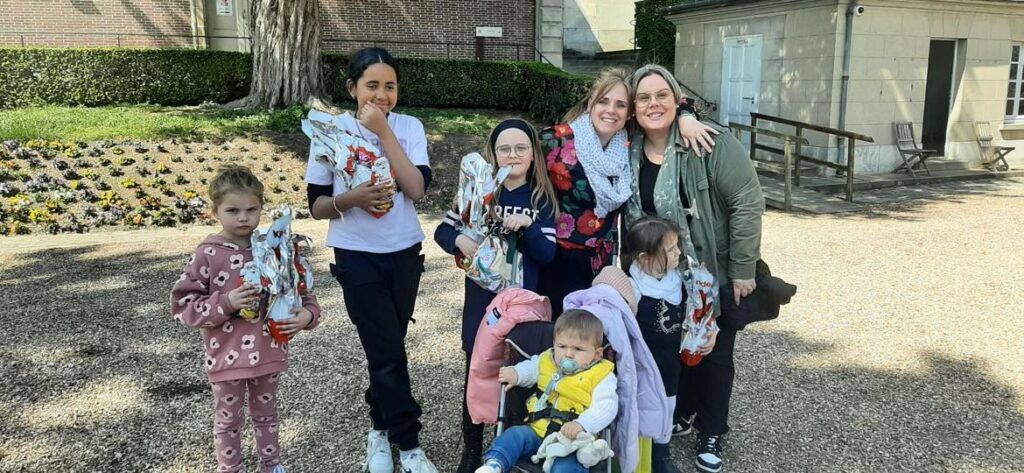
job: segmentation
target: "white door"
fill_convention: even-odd
[[[236,38],[249,35],[247,34],[239,34],[238,19],[241,13],[238,9],[239,5],[235,0],[205,0],[206,32],[209,50],[236,51],[243,50],[241,40]]]
[[[762,35],[757,35],[749,36],[725,38],[723,46],[723,66],[721,92],[721,122],[726,125],[733,122],[750,124],[750,112],[757,112],[760,89],[762,63]]]

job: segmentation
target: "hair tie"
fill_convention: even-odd
[[[529,138],[532,144],[536,139],[534,129],[529,123],[522,119],[518,118],[511,118],[503,121],[496,126],[491,134],[490,139],[489,146],[492,153],[495,152],[495,146],[497,138],[503,131],[510,129],[517,129],[523,131]]]

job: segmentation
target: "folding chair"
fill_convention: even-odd
[[[893,124],[899,153],[904,163],[896,167],[893,172],[897,172],[905,168],[915,178],[914,168],[919,165],[924,168],[928,175],[932,175],[925,162],[927,158],[936,153],[936,150],[922,149],[916,143],[912,122],[894,122]]]
[[[1016,148],[996,145],[991,129],[990,122],[974,122],[978,145],[980,149],[983,166],[994,169],[998,171],[1007,171],[1009,167],[1005,157]]]
[[[506,336],[505,366],[512,366],[544,351],[553,346],[553,322],[538,321],[519,324]],[[496,437],[508,427],[521,424],[527,414],[526,403],[536,388],[515,387],[508,391],[501,390]],[[543,473],[541,465],[532,463],[528,458],[523,458],[512,468],[515,473]],[[612,461],[606,460],[590,468],[591,473],[612,473]],[[604,357],[611,361],[615,361],[614,351],[605,343]],[[610,439],[611,430],[610,426],[602,432],[600,438]]]

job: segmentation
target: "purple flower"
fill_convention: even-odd
[[[556,234],[557,238],[564,239],[570,237],[575,227],[575,223],[573,217],[568,213],[561,213],[556,224]]]

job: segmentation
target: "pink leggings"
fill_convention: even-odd
[[[278,440],[278,417],[276,405],[277,384],[279,372],[254,378],[211,383],[215,400],[214,429],[214,443],[218,464],[218,472],[243,472],[241,448],[241,431],[245,421],[243,407],[245,403],[245,394],[248,389],[249,414],[254,426],[256,443],[262,473],[270,473],[280,462],[280,446]]]

